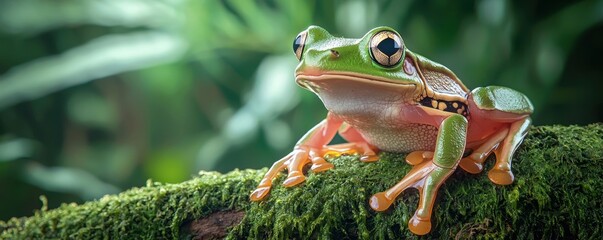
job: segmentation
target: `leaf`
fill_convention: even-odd
[[[34,152],[35,142],[29,139],[19,138],[12,138],[6,140],[0,141],[0,162],[6,162],[20,159],[25,158],[32,156]]]
[[[104,26],[147,27],[154,27],[173,28],[184,20],[176,9],[178,1],[124,0],[93,0],[83,1],[73,0],[67,1],[21,0],[19,1],[8,1],[0,2],[0,29],[6,32],[34,34],[53,29],[74,25],[91,24]]]
[[[110,35],[96,39],[84,45],[70,50],[60,55],[43,58],[15,67],[3,76],[0,76],[0,109],[25,100],[31,100],[59,90],[96,79],[128,71],[146,68],[152,66],[176,61],[180,59],[188,48],[187,43],[178,36],[158,31],[146,31],[131,33]]]
[[[79,169],[66,167],[46,167],[37,163],[32,162],[25,171],[25,180],[33,184],[48,191],[53,191],[70,193],[78,195],[83,199],[87,200],[96,199],[108,194],[113,194],[119,192],[120,189],[110,184],[104,182],[87,172]]]

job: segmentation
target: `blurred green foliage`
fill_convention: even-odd
[[[0,219],[32,214],[33,209],[40,208],[39,195],[46,194],[51,208],[63,202],[81,202],[143,184],[148,178],[164,182],[180,182],[200,170],[228,171],[237,168],[256,168],[267,166],[290,150],[296,139],[324,117],[326,111],[318,98],[294,85],[292,73],[297,61],[290,48],[293,38],[309,25],[320,25],[336,36],[359,37],[375,26],[386,25],[398,29],[410,49],[451,68],[469,88],[488,85],[504,85],[526,93],[535,104],[534,124],[583,124],[603,120],[602,68],[603,40],[603,1],[517,1],[487,0],[465,1],[381,1],[359,0],[346,1],[132,0],[69,0],[55,1],[33,0],[0,0]]]

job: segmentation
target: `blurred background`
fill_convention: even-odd
[[[46,195],[50,209],[66,202],[83,202],[145,184],[148,179],[169,183],[185,181],[202,169],[225,172],[238,168],[259,168],[268,166],[289,151],[298,138],[325,116],[326,112],[317,96],[294,85],[293,74],[297,61],[292,51],[292,41],[297,34],[311,24],[322,26],[334,35],[358,38],[376,26],[386,25],[397,29],[410,49],[450,68],[471,88],[488,85],[505,85],[529,95],[536,108],[533,118],[536,125],[555,124],[585,124],[603,121],[603,1],[519,1],[485,0],[457,1],[385,1],[353,0],[349,1],[207,0],[0,0],[0,220],[29,215],[41,207],[40,195]]]

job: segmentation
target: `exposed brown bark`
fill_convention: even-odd
[[[211,214],[206,217],[193,221],[185,227],[185,231],[189,231],[189,232],[195,240],[221,239],[225,237],[228,233],[229,228],[236,225],[240,223],[243,218],[245,214],[243,211],[236,211],[222,211]]]

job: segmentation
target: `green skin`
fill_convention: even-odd
[[[523,139],[531,122],[529,116],[534,109],[526,96],[509,88],[494,86],[478,88],[470,92],[450,70],[443,66],[408,50],[397,32],[389,27],[377,27],[359,39],[336,38],[318,26],[312,26],[298,36],[298,48],[293,48],[300,62],[296,70],[296,83],[316,93],[329,111],[327,118],[312,129],[297,143],[293,152],[274,164],[255,191],[251,195],[251,200],[258,201],[266,196],[272,185],[272,180],[280,171],[287,169],[289,173],[284,185],[288,187],[294,186],[304,181],[305,177],[302,172],[303,165],[311,163],[313,172],[328,170],[334,166],[324,160],[323,156],[335,152],[345,153],[356,152],[361,154],[361,160],[367,162],[377,161],[375,151],[413,152],[407,156],[407,162],[415,166],[397,185],[386,191],[374,194],[370,201],[371,207],[378,211],[385,211],[400,193],[411,186],[419,189],[421,197],[417,211],[409,223],[409,229],[417,235],[427,234],[431,228],[430,219],[434,200],[440,186],[458,166],[472,173],[481,172],[484,159],[493,151],[497,156],[497,162],[488,175],[494,183],[505,185],[514,181],[510,170],[512,154]],[[389,37],[395,40],[400,48],[395,54],[385,54],[377,44]],[[327,146],[337,132],[351,143],[343,147]],[[463,153],[472,153],[467,157],[463,158]]]
[[[319,68],[323,71],[333,71],[357,73],[381,78],[402,84],[408,84],[423,85],[422,80],[417,76],[410,77],[401,70],[401,62],[392,68],[386,68],[373,61],[370,55],[369,46],[370,38],[376,33],[385,30],[396,31],[392,29],[385,27],[376,28],[368,32],[365,36],[360,39],[337,38],[332,36],[324,29],[316,26],[312,26],[307,29],[308,34],[305,43],[304,51],[302,60],[295,71],[298,72],[306,68],[313,67]],[[336,61],[331,61],[331,49],[336,49],[342,57]]]

